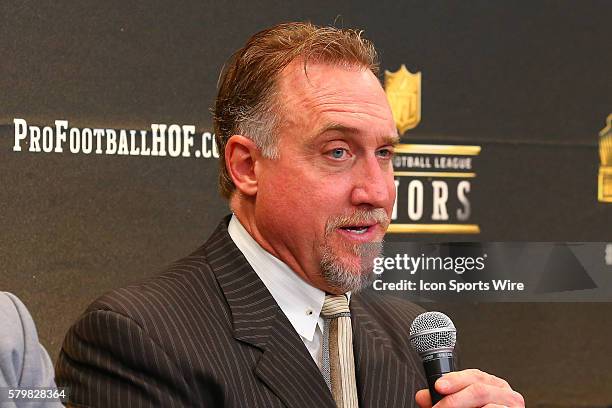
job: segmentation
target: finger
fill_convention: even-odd
[[[510,407],[524,407],[524,400],[521,394],[516,392],[511,389],[494,386],[482,383],[473,383],[457,392],[445,396],[435,407],[438,408],[465,408],[486,406],[486,404],[493,404],[504,405]]]
[[[430,408],[432,407],[432,403],[430,394],[428,389],[422,389],[417,392],[415,396],[415,400],[417,404],[420,408]]]
[[[437,391],[444,395],[454,393],[474,383],[480,383],[510,390],[512,389],[507,381],[477,369],[468,369],[465,370],[447,373],[437,380],[435,386]]]
[[[508,406],[495,404],[488,404],[483,407],[484,408],[509,408]]]

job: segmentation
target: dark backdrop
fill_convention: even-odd
[[[476,144],[483,146],[473,198],[480,236],[416,236],[409,239],[444,239],[554,241],[612,241],[612,204],[597,203],[598,133],[612,109],[610,37],[611,1],[489,1],[307,2],[224,2],[22,1],[0,0],[0,260],[0,289],[14,292],[27,304],[37,323],[42,341],[55,360],[65,332],[89,302],[104,292],[153,274],[201,244],[228,208],[216,194],[217,165],[213,159],[130,157],[13,152],[13,118],[24,118],[31,124],[52,125],[55,119],[67,119],[74,126],[148,129],[151,123],[194,124],[200,133],[211,129],[210,115],[218,74],[226,58],[254,32],[281,21],[309,19],[316,23],[363,28],[379,49],[383,69],[396,70],[402,63],[423,74],[423,117],[419,126],[404,137],[405,142]],[[448,312],[460,329],[465,366],[475,366],[503,376],[527,397],[528,406],[604,406],[612,403],[612,372],[606,367],[612,348],[609,303],[465,304],[428,305]]]

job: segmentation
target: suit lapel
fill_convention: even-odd
[[[207,258],[214,272],[231,310],[234,334],[234,338],[258,348],[263,351],[263,355],[256,365],[255,373],[288,407],[335,407],[333,399],[316,365],[301,339],[268,290],[233,242],[227,231],[228,217],[226,217],[209,239],[205,247]]]
[[[271,329],[273,335],[269,337],[269,341],[263,355],[256,368],[256,374],[265,383],[279,396],[288,407],[323,407],[336,408],[331,394],[318,368],[299,337],[287,320],[283,313],[281,315]]]

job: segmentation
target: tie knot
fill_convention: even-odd
[[[321,312],[322,315],[326,317],[334,317],[340,314],[350,313],[347,297],[344,295],[326,295],[324,303]]]

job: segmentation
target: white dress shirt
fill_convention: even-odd
[[[229,222],[228,231],[230,236],[264,284],[299,335],[307,348],[316,364],[321,368],[322,362],[322,345],[323,319],[319,316],[325,299],[325,292],[312,286],[297,275],[283,262],[262,248],[250,235],[241,224],[234,214]]]

